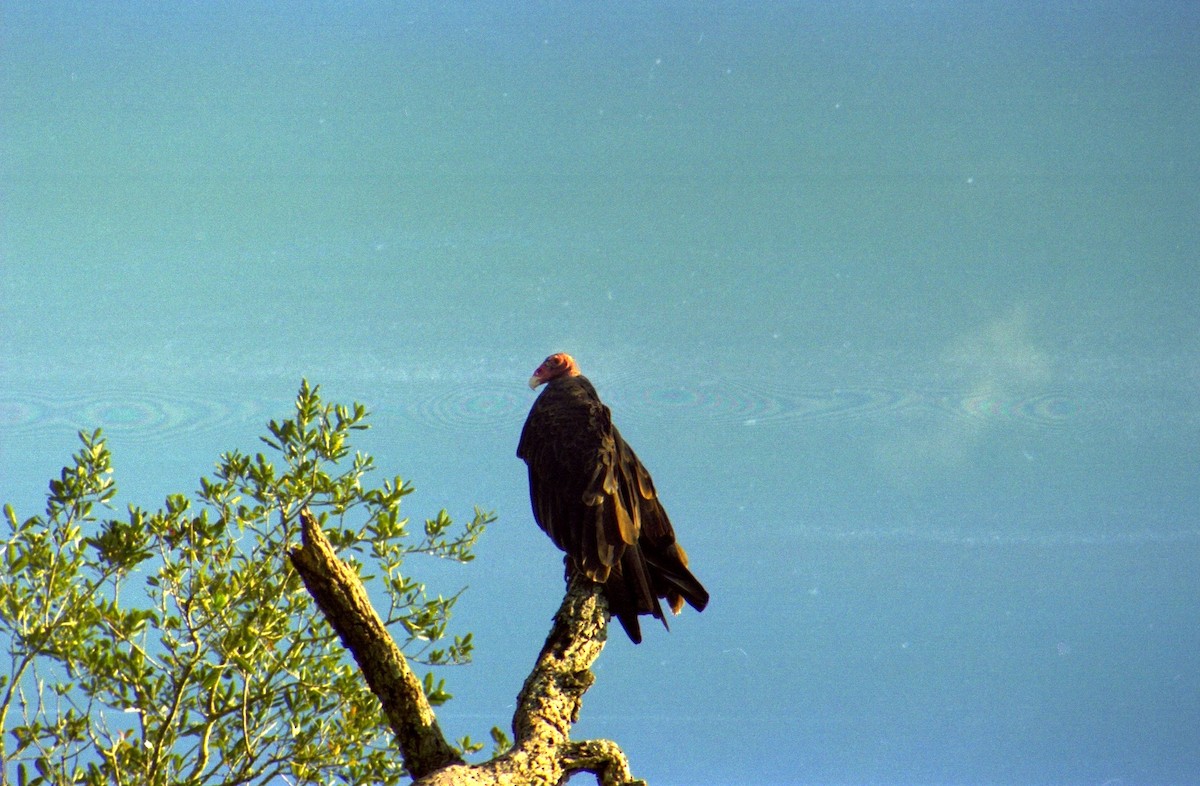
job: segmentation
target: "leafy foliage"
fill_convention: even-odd
[[[283,462],[277,467],[265,454],[226,453],[193,495],[171,494],[155,512],[131,506],[121,518],[102,518],[116,494],[109,451],[100,431],[79,434],[83,446],[49,489],[45,514],[20,520],[10,505],[3,508],[9,531],[0,545],[5,577],[0,585],[0,639],[10,652],[11,666],[0,678],[0,727],[4,729],[2,781],[23,784],[137,784],[396,783],[405,775],[379,706],[308,596],[286,555],[296,535],[299,509],[310,507],[345,559],[376,572],[387,598],[386,620],[410,659],[432,666],[466,662],[473,651],[470,633],[447,638],[447,622],[458,594],[433,596],[405,570],[405,558],[418,553],[467,563],[477,539],[494,516],[477,509],[466,526],[455,526],[444,510],[415,528],[400,514],[400,504],[413,486],[396,476],[373,488],[363,482],[374,467],[372,457],[351,451],[349,436],[368,427],[364,406],[327,405],[305,381],[298,392],[295,417],[270,424],[263,440]],[[432,701],[449,700],[444,683],[430,672],[424,681]]]

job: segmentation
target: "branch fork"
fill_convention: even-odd
[[[608,611],[600,586],[580,574],[573,577],[534,667],[519,693],[512,723],[514,742],[512,749],[481,764],[467,764],[443,736],[420,682],[374,610],[354,570],[338,558],[313,515],[306,509],[300,512],[303,545],[289,552],[290,559],[325,617],[354,656],[372,692],[379,698],[394,733],[406,766],[416,786],[516,785],[561,786],[573,773],[591,772],[602,786],[644,786],[644,782],[632,778],[626,757],[615,742],[604,740],[572,741],[569,730],[578,719],[583,696],[595,679],[590,669],[605,645]]]

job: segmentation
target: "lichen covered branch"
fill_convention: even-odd
[[[606,642],[607,608],[600,586],[581,574],[574,576],[534,667],[519,694],[513,720],[514,746],[507,752],[483,764],[450,766],[421,779],[413,786],[478,786],[506,784],[529,786],[560,786],[575,772],[593,772],[602,786],[644,786],[644,782],[632,779],[626,758],[616,743],[606,740],[572,742],[568,733],[579,716],[583,696],[595,679],[590,669]]]
[[[463,761],[443,736],[421,684],[370,603],[365,590],[355,571],[338,558],[314,516],[304,509],[300,514],[303,546],[292,550],[289,556],[313,598],[346,647],[351,651],[371,690],[380,700],[385,714],[396,736],[407,770],[415,778]]]
[[[339,560],[314,517],[306,511],[301,512],[303,546],[289,555],[319,607],[355,658],[370,687],[381,702],[415,786],[561,786],[575,772],[593,772],[601,786],[645,786],[631,776],[627,760],[616,742],[605,740],[571,741],[569,732],[579,716],[583,696],[595,679],[590,669],[605,645],[608,611],[600,585],[580,574],[573,577],[533,670],[520,690],[512,723],[514,742],[511,749],[487,762],[468,766],[444,738],[420,683],[372,607],[354,569]]]

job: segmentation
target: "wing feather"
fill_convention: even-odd
[[[611,414],[584,376],[559,378],[547,384],[532,407],[521,433],[517,453],[528,465],[532,509],[537,523],[578,569],[604,586],[610,609],[635,643],[641,640],[638,615],[651,615],[667,623],[658,599],[665,598],[672,611],[677,614],[685,601],[700,610],[708,603],[708,593],[689,571],[686,555],[676,542],[673,528],[657,496],[651,476],[611,422]]]

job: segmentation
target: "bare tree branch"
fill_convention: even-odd
[[[577,742],[569,742],[560,750],[560,757],[564,770],[569,773],[580,772],[589,772],[595,774],[600,786],[646,786],[645,781],[634,779],[631,774],[626,757],[615,742],[608,740],[588,740]]]
[[[290,559],[326,618],[355,658],[371,690],[380,700],[386,716],[396,736],[407,770],[416,778],[453,764],[461,764],[463,760],[443,736],[421,684],[370,603],[365,590],[354,570],[338,558],[315,518],[308,510],[300,512],[303,547],[290,551]]]
[[[534,668],[519,693],[513,720],[514,744],[511,750],[483,764],[450,766],[417,781],[413,786],[496,786],[500,784],[529,784],[533,786],[559,786],[576,772],[593,772],[602,786],[644,786],[644,782],[632,779],[626,757],[615,742],[604,740],[574,742],[569,739],[570,727],[577,721],[584,694],[595,680],[590,668],[605,644],[608,610],[600,586],[579,573],[571,581]]]
[[[421,685],[372,607],[355,572],[337,557],[313,516],[306,510],[301,512],[303,547],[289,554],[310,593],[357,661],[372,691],[379,697],[398,740],[405,765],[418,786],[496,786],[505,785],[560,786],[575,772],[593,772],[601,786],[645,786],[644,782],[632,778],[626,758],[616,743],[608,740],[571,741],[569,732],[579,716],[583,696],[595,680],[590,668],[605,645],[608,611],[601,586],[581,574],[573,577],[534,667],[519,693],[512,723],[514,742],[512,749],[487,762],[468,766],[444,739]]]

